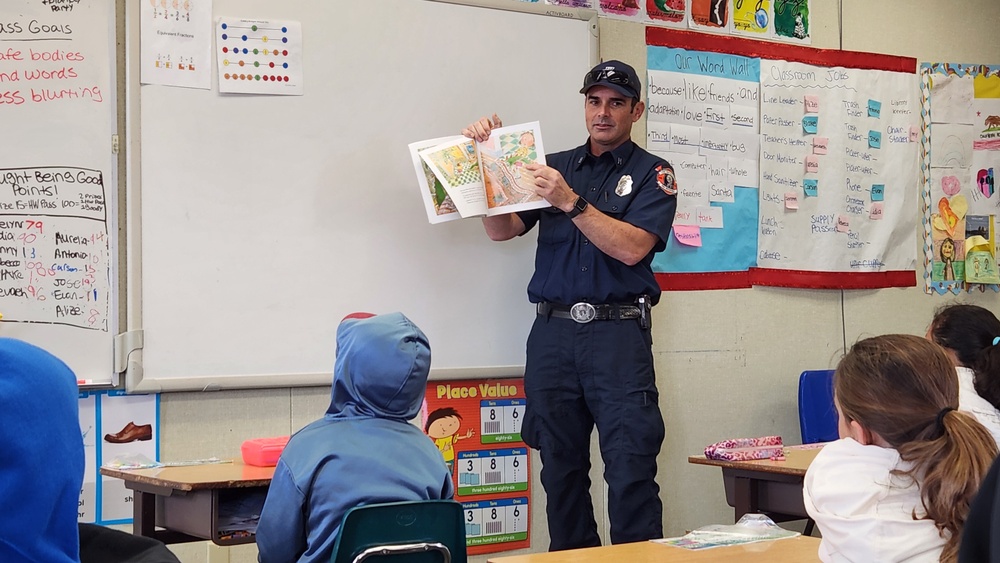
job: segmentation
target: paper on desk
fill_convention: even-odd
[[[146,456],[140,453],[129,453],[116,456],[103,464],[103,467],[122,470],[155,468],[163,465],[158,462],[150,459]]]
[[[681,537],[650,540],[656,543],[660,543],[692,550],[699,550],[732,545],[738,545],[789,538],[802,535],[798,532],[790,531],[779,527],[767,516],[759,514],[747,514],[742,517],[739,522],[733,525],[710,525],[699,528]]]

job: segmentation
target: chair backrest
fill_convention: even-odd
[[[801,373],[799,380],[798,401],[800,428],[803,444],[832,441],[839,438],[838,425],[838,417],[833,397],[833,378],[834,370],[808,370]]]
[[[463,514],[461,504],[452,500],[427,500],[374,504],[355,507],[347,512],[334,547],[332,563],[350,563],[370,560],[397,563],[467,563],[465,527],[462,518]]]

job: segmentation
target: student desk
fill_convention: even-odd
[[[777,521],[808,518],[803,502],[802,491],[805,473],[812,461],[821,449],[822,445],[810,445],[806,447],[796,446],[784,448],[786,460],[782,461],[763,460],[745,461],[731,461],[711,460],[702,455],[688,457],[689,463],[722,467],[727,503],[735,508],[735,521],[747,513],[766,513]]]
[[[801,563],[818,562],[819,538],[799,536],[793,538],[743,545],[723,547],[694,551],[647,541],[573,550],[504,557],[489,557],[488,563],[603,563],[613,561],[636,563],[701,563],[724,562],[751,563]]]
[[[219,545],[231,545],[255,542],[255,535],[231,536],[218,531],[220,508],[251,495],[265,494],[274,472],[274,467],[255,467],[235,460],[229,463],[130,470],[122,470],[103,467],[99,470],[103,475],[124,480],[126,488],[133,490],[133,531],[135,535],[155,538],[166,543],[177,543],[209,540]],[[157,525],[164,530],[156,530]]]

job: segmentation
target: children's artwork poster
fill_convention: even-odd
[[[917,205],[920,113],[915,59],[774,44],[733,37],[721,41],[706,34],[647,28],[647,149],[668,161],[675,171],[678,207],[666,249],[653,258],[653,268],[662,290],[713,289],[765,286],[843,289],[911,286],[916,284],[915,209]]]
[[[122,390],[82,391],[79,395],[79,417],[84,446],[86,466],[80,498],[78,520],[82,522],[103,524],[127,524],[133,519],[132,491],[124,486],[124,481],[99,475],[99,467],[114,460],[127,459],[153,461],[159,460],[159,395],[128,395]]]
[[[589,9],[593,8],[593,2],[596,0],[545,0],[545,4],[573,8],[582,8]]]
[[[699,31],[711,31],[728,33],[730,29],[730,0],[690,0],[690,12],[688,22],[689,28]]]
[[[219,17],[215,29],[219,92],[226,93],[284,95],[303,95],[303,41],[301,23],[296,21],[257,20]]]
[[[642,14],[641,5],[642,0],[594,0],[598,11],[598,15],[613,18],[638,20]]]
[[[670,27],[687,27],[687,8],[688,0],[645,0],[645,4],[647,20],[656,25],[660,25]]]
[[[920,134],[922,151],[924,230],[924,271],[925,291],[930,294],[957,294],[963,289],[970,291],[974,289],[1000,291],[1000,270],[997,265],[997,219],[1000,214],[1000,199],[995,190],[995,173],[1000,170],[1000,66],[947,63],[922,63],[921,68],[921,92],[923,108]]]
[[[520,434],[526,403],[522,379],[498,379],[494,380],[464,380],[429,382],[421,418],[423,429],[438,447],[452,474],[456,492],[455,499],[463,505],[468,552],[472,555],[525,548],[530,546],[529,524],[531,475],[529,466],[530,454]]]
[[[773,16],[771,0],[733,0],[732,17],[732,28],[734,34],[758,38],[770,38],[773,34]]]
[[[141,27],[140,74],[142,83],[205,89],[211,89],[212,0],[144,0],[139,3]]]
[[[811,0],[773,0],[773,38],[779,40],[805,44],[811,43],[811,31],[812,23],[810,14]]]

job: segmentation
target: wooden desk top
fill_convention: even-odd
[[[135,483],[184,491],[207,489],[256,487],[269,485],[274,472],[275,467],[261,467],[246,465],[240,461],[234,459],[231,463],[227,463],[131,470],[100,467],[100,474],[124,480],[126,484]]]
[[[770,473],[804,476],[810,464],[822,448],[818,447],[803,448],[794,446],[790,447],[785,446],[784,450],[786,459],[782,461],[763,460],[743,461],[735,461],[713,460],[708,459],[703,455],[688,457],[688,463],[717,466],[732,469],[760,471]]]
[[[640,542],[574,550],[505,557],[489,557],[488,563],[604,563],[610,561],[619,561],[633,563],[704,563],[737,561],[741,563],[800,563],[819,562],[818,551],[820,538],[798,536],[793,538],[736,546],[729,546],[696,551],[650,542]]]

